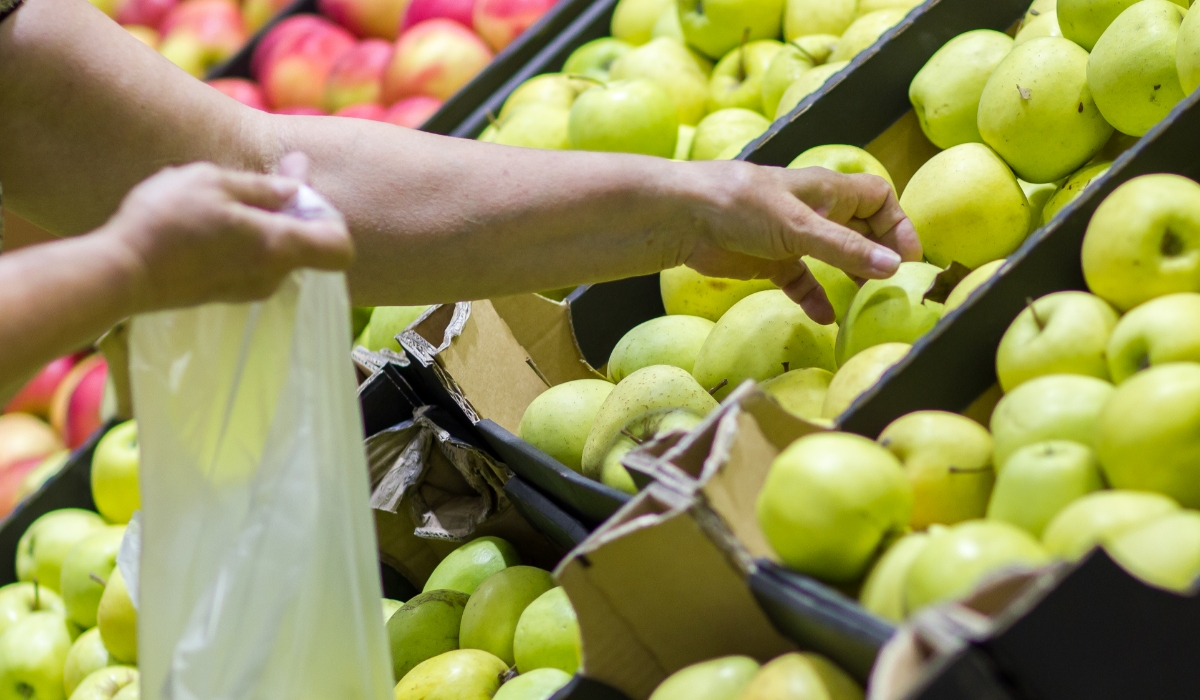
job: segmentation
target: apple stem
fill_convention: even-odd
[[[608,87],[607,83],[594,77],[581,74],[575,74],[573,73],[566,76],[572,80],[578,80],[590,83],[597,86],[604,88]]]
[[[1034,304],[1034,300],[1027,296],[1026,303],[1035,322],[1038,327],[1039,331],[1044,331],[1046,324],[1039,314]]]
[[[948,468],[949,473],[955,474],[956,473],[963,473],[963,474],[988,472],[993,470],[992,464],[979,467],[970,468],[953,466],[953,465]]]
[[[494,114],[489,109],[486,113],[486,116],[491,126],[492,126],[498,129],[499,127],[498,121]]]
[[[626,428],[624,428],[619,432],[623,435],[634,441],[636,444],[641,445],[647,441],[639,438]]]
[[[739,49],[739,58],[738,83],[746,81],[747,74],[745,54],[745,50],[750,34],[750,27],[745,27],[743,33]]]
[[[526,363],[539,378],[548,387],[552,387],[553,385],[544,375],[536,365],[531,358],[527,357],[525,360]]]
[[[785,360],[782,364],[783,369],[784,373],[786,373],[790,371],[790,362],[786,361]]]
[[[815,65],[817,62],[816,58],[809,52],[797,43],[794,41],[789,43],[802,53],[805,58]]]
[[[89,578],[100,585],[106,588],[107,584],[105,579],[94,573],[89,573]]]
[[[722,379],[720,383],[708,390],[708,394],[712,395],[728,384],[728,378]]]
[[[34,599],[33,610],[40,610],[40,588],[38,580],[36,578],[33,580],[34,590]]]

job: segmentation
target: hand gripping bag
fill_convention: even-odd
[[[381,591],[360,420],[348,343],[348,299],[343,275],[304,270],[292,274],[269,300],[248,304],[219,304],[137,317],[132,324],[130,368],[141,446],[142,531],[139,596],[139,659],[142,697],[156,700],[391,700],[393,682],[380,605]],[[300,196],[299,215],[320,214],[324,200],[306,188]]]

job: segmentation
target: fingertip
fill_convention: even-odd
[[[888,278],[895,274],[899,267],[902,261],[901,257],[896,251],[881,245],[874,245],[871,250],[868,256],[869,271],[881,278]]]
[[[292,178],[280,176],[268,176],[268,184],[272,191],[283,203],[295,196],[299,189],[301,182]]]
[[[822,288],[818,286],[806,294],[799,302],[800,306],[813,321],[821,325],[829,325],[835,322],[836,316],[831,304]]]

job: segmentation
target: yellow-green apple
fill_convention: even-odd
[[[549,700],[572,680],[572,676],[562,671],[552,668],[540,668],[517,676],[505,682],[497,692],[492,700]]]
[[[3,408],[3,413],[26,413],[45,419],[49,419],[52,400],[56,390],[79,361],[79,355],[69,355],[52,361],[45,366],[31,379],[23,387]]]
[[[719,110],[708,115],[699,122],[694,138],[691,156],[691,160],[715,160],[729,145],[738,143],[745,144],[764,133],[771,123],[767,118],[756,112],[746,109],[734,108]]]
[[[1074,374],[1058,374],[1039,377],[1023,383],[1004,396],[997,405],[990,421],[991,431],[995,442],[994,465],[1000,474],[1009,456],[1022,446],[1053,439],[1071,440],[1095,449],[1101,413],[1114,392],[1114,387],[1108,382],[1092,377]]]
[[[1029,234],[1041,227],[1045,206],[1057,191],[1059,183],[1046,183],[1036,184],[1018,180],[1030,206],[1030,217]]]
[[[442,590],[458,591],[471,596],[480,584],[490,576],[508,567],[519,564],[521,560],[520,556],[511,544],[501,538],[488,536],[475,539],[456,549],[444,558],[434,570],[425,584],[423,592]]]
[[[383,121],[392,124],[408,128],[416,129],[420,127],[442,107],[443,101],[434,97],[424,96],[415,96],[400,100],[391,105],[383,115]]]
[[[531,566],[513,566],[500,571],[486,579],[471,596],[463,612],[459,637],[459,645],[465,649],[478,649],[489,652],[511,666],[515,663],[513,644],[516,628],[523,612],[532,603],[555,585],[550,572]]]
[[[674,39],[683,44],[686,40],[683,34],[678,12],[673,2],[668,7],[664,9],[655,22],[651,30],[651,39],[665,37]],[[709,60],[696,53],[697,57],[705,62]]]
[[[943,312],[943,305],[924,298],[940,271],[936,266],[922,262],[902,262],[895,274],[888,279],[867,281],[855,296],[837,333],[835,351],[837,366],[844,366],[849,359],[869,348],[885,343],[912,343],[935,326]]]
[[[784,15],[784,37],[789,41],[811,35],[842,35],[858,16],[859,0],[787,0]]]
[[[182,48],[190,46],[197,52],[202,74],[210,68],[232,56],[246,43],[248,36],[242,15],[237,4],[228,0],[188,0],[171,9],[158,27],[162,37],[159,52],[171,59],[173,50],[170,45],[177,44]]]
[[[810,167],[819,167],[838,172],[849,174],[872,174],[883,178],[895,189],[894,183],[885,166],[866,150],[850,145],[839,145],[834,144],[813,147],[797,156],[787,167],[791,169]]]
[[[1073,561],[1081,558],[1095,546],[1103,543],[1140,524],[1148,522],[1179,510],[1180,506],[1173,500],[1160,494],[1136,491],[1101,490],[1079,498],[1062,509],[1043,530],[1042,541],[1048,552],[1054,556]]]
[[[580,95],[571,107],[568,134],[569,143],[572,149],[579,150],[633,153],[671,158],[675,152],[679,121],[675,105],[669,93],[657,83],[647,79],[618,80],[591,88]]]
[[[115,695],[112,696],[111,700],[140,700],[140,679],[135,679],[134,681],[120,688]]]
[[[1018,248],[1028,235],[1032,216],[1028,201],[1014,173],[995,151],[983,144],[965,143],[948,149],[934,156],[915,173],[901,196],[901,206],[909,216],[920,238],[926,257],[935,265],[944,268],[955,262],[974,268],[1007,256]]]
[[[1189,510],[1166,515],[1150,522],[1136,526],[1105,543],[1105,549],[1128,571],[1143,581],[1156,586],[1181,593],[1189,592],[1200,573],[1200,513]]]
[[[1164,118],[1184,96],[1177,70],[1177,37],[1187,9],[1167,0],[1144,0],[1133,5],[1113,21],[1092,50],[1087,66],[1087,79],[1097,106],[1106,120],[1121,132],[1137,136],[1143,135]]]
[[[636,46],[644,44],[651,40],[654,26],[664,12],[675,7],[674,0],[621,0],[616,4],[611,23],[611,34],[615,38]]]
[[[567,150],[570,146],[568,133],[570,117],[570,109],[554,105],[534,103],[521,105],[513,109],[496,123],[497,129],[492,142],[503,145],[550,150]]]
[[[473,19],[473,12],[476,0],[411,0],[406,8],[400,27],[401,34],[421,22],[429,19],[442,18],[454,20],[465,26],[472,27]]]
[[[696,63],[685,45],[673,38],[656,38],[616,59],[610,66],[609,77],[613,80],[645,79],[656,83],[667,92],[675,106],[679,123],[687,125],[697,125],[706,113],[706,102],[708,94],[708,78]]]
[[[933,524],[951,525],[962,521],[979,518],[985,514],[995,478],[992,462],[992,438],[986,429],[974,421],[961,415],[940,411],[918,411],[903,416],[889,424],[879,436],[878,442],[901,461],[906,476],[912,487],[913,500],[910,525],[919,531]]]
[[[1089,224],[1082,246],[1082,266],[1089,288],[1122,312],[1150,299],[1172,293],[1200,291],[1200,256],[1195,252],[1200,245],[1200,185],[1184,177],[1166,174],[1140,176],[1120,186],[1098,207]]]
[[[1118,320],[1117,312],[1104,300],[1087,292],[1066,291],[1049,294],[1029,304],[1010,325],[1001,340],[996,356],[996,371],[1001,388],[1006,392],[1036,377],[1054,374],[1078,374],[1109,380],[1107,353],[1109,341]]]
[[[908,11],[922,4],[924,0],[859,0],[858,17],[874,12],[887,9],[902,9]]]
[[[263,28],[269,21],[290,4],[289,0],[245,0],[242,4],[242,12],[247,32],[254,34]]]
[[[430,306],[378,306],[373,309],[368,327],[369,332],[366,338],[368,350],[377,351],[385,348],[397,352],[403,352],[395,338],[427,310]]]
[[[510,44],[543,16],[554,4],[554,0],[476,0],[473,10],[473,28],[495,51],[499,52]]]
[[[662,682],[651,695],[649,700],[736,700],[760,670],[760,664],[748,656],[726,656],[688,666],[674,673]]]
[[[836,321],[840,324],[844,319],[859,289],[858,285],[841,269],[810,256],[802,256],[801,260],[806,266],[824,290],[828,300],[834,309]],[[848,165],[839,165],[839,167],[852,167]]]
[[[500,111],[498,118],[501,122],[515,108],[528,104],[542,104],[569,109],[579,94],[579,85],[585,85],[584,89],[592,86],[584,81],[574,80],[564,73],[551,73],[537,76],[526,81],[510,94]]]
[[[363,119],[374,121],[384,121],[384,117],[387,111],[385,107],[376,103],[361,103],[347,106],[333,113],[333,116],[348,118]]]
[[[120,568],[114,568],[102,594],[97,612],[97,626],[105,646],[114,658],[125,663],[136,664],[138,657],[137,634],[137,611],[131,599]]]
[[[832,371],[836,366],[834,360],[834,344],[837,332],[836,324],[822,325],[815,322],[781,290],[768,290],[753,294],[739,301],[723,315],[706,339],[696,358],[692,373],[701,386],[711,389],[719,400],[746,380],[763,381],[795,369],[816,367]]]
[[[908,9],[884,9],[858,17],[845,31],[829,59],[830,62],[849,61],[873,45],[889,30],[901,22],[908,14]]]
[[[35,612],[45,611],[54,612],[65,615],[65,608],[61,599],[53,590],[35,583],[19,582],[0,587],[0,635],[25,617]]]
[[[969,594],[984,580],[1008,570],[1026,570],[1038,568],[1049,562],[1049,556],[1038,541],[1027,532],[1006,522],[991,520],[971,520],[932,534],[928,542],[912,563],[905,581],[905,598],[907,610],[911,613],[935,603],[959,599]]]
[[[694,126],[690,126],[685,124],[680,124],[676,146],[676,151],[674,155],[674,160],[685,161],[690,159],[691,150],[696,130]]]
[[[64,699],[63,671],[72,642],[70,624],[61,612],[39,611],[25,616],[12,625],[0,638],[0,697],[29,700],[60,700]]]
[[[1121,318],[1113,332],[1107,348],[1108,367],[1113,382],[1119,384],[1137,372],[1152,366],[1173,362],[1200,362],[1200,293],[1178,293],[1157,298],[1138,306]]]
[[[378,39],[369,39],[359,43],[343,54],[333,66],[327,78],[324,108],[333,113],[349,106],[370,103],[378,103],[381,98],[383,74],[391,59],[393,48],[391,43]]]
[[[1031,40],[1015,47],[993,72],[981,95],[978,116],[978,127],[984,142],[996,150],[1022,179],[1035,184],[1057,181],[1077,170],[1098,153],[1113,134],[1113,128],[1100,113],[1088,83],[1088,53],[1073,42],[1063,38],[1046,37]]]
[[[383,614],[383,618],[385,625],[394,613],[398,611],[404,604],[402,601],[386,598],[382,598],[381,601]]]
[[[605,399],[596,415],[584,446],[581,463],[583,474],[599,474],[604,460],[627,426],[648,415],[667,409],[685,409],[703,417],[717,407],[717,401],[687,372],[677,367],[662,365],[656,365],[637,370],[624,379]]]
[[[932,143],[943,149],[966,143],[979,143],[983,141],[976,124],[980,99],[985,85],[996,68],[1013,47],[1013,39],[1003,33],[983,28],[962,34],[947,43],[937,51],[917,74],[910,85],[909,97],[922,129]]]
[[[395,41],[399,35],[400,26],[410,0],[318,0],[318,8],[323,16],[328,17],[360,38],[376,38],[389,41]]]
[[[760,388],[775,399],[785,410],[805,420],[814,421],[822,421],[822,408],[833,375],[829,370],[813,367],[790,371],[763,382]]]
[[[809,698],[827,698],[831,700],[851,700],[863,697],[863,690],[850,676],[826,658],[816,653],[798,653],[794,652],[780,656],[765,664],[739,696],[739,700],[805,700]]]
[[[686,433],[703,421],[703,416],[690,409],[675,409],[660,409],[643,414],[627,424],[606,455],[598,471],[584,471],[585,475],[613,488],[632,495],[638,492],[637,486],[621,461],[627,454],[641,444],[674,433]]]
[[[944,305],[944,313],[948,313],[965,303],[973,292],[997,274],[1007,260],[1003,258],[983,265],[972,271],[957,284],[948,296]]]
[[[716,64],[710,76],[708,90],[708,111],[731,108],[744,108],[763,113],[762,88],[765,75],[772,61],[784,45],[772,39],[765,39],[747,43],[732,50]]]
[[[70,620],[84,629],[95,626],[98,607],[106,584],[116,566],[116,559],[125,530],[125,526],[108,526],[78,541],[70,550],[62,561],[60,592]]]
[[[1059,0],[1056,9],[1063,36],[1077,44],[1090,53],[1112,23],[1131,6],[1137,4],[1142,0]],[[1175,4],[1186,9],[1190,0],[1176,0]]]
[[[1105,487],[1093,449],[1079,443],[1063,440],[1050,440],[1024,446],[1011,454],[997,480],[987,510],[987,518],[1007,522],[1022,528],[1035,537],[1040,538],[1049,522],[1071,502]]]
[[[72,645],[66,657],[63,673],[63,681],[66,697],[70,697],[83,680],[92,673],[102,668],[115,665],[116,661],[111,656],[105,647],[98,628],[92,628],[79,636]]]
[[[773,117],[776,113],[781,99],[787,88],[805,73],[824,62],[827,55],[822,55],[815,42],[809,40],[822,38],[828,35],[820,35],[816,37],[803,37],[788,43],[775,55],[762,78],[762,113]],[[836,42],[837,37],[829,37]]]
[[[562,73],[569,75],[581,75],[596,80],[605,81],[609,79],[609,72],[613,63],[619,58],[633,49],[633,45],[621,40],[610,37],[603,37],[588,42],[576,49],[567,59],[562,68]]]
[[[71,454],[68,450],[62,450],[43,459],[32,469],[25,474],[14,494],[15,502],[19,503],[40,490],[47,481],[60,472],[66,466]]]
[[[382,98],[383,104],[391,104],[401,99],[417,95],[425,95],[444,100],[449,98],[487,66],[493,58],[492,50],[474,33],[451,19],[434,18],[416,25],[403,35],[396,44],[392,60],[384,76]]]
[[[29,414],[23,413],[8,413],[0,416],[0,469],[24,461],[36,459],[41,460],[63,449],[63,445],[57,432],[43,421]]]
[[[612,383],[597,379],[581,379],[571,381],[552,387],[533,400],[525,410],[518,431],[520,437],[572,470],[581,471],[584,446],[599,409],[615,388]]]
[[[139,447],[136,421],[128,421],[113,428],[98,443],[94,454],[90,477],[92,494],[98,510],[109,522],[116,524],[126,524],[140,505],[140,494],[138,477],[139,461]]]
[[[516,627],[513,644],[516,667],[520,673],[525,674],[536,669],[553,668],[573,675],[579,668],[581,660],[581,636],[575,611],[564,589],[556,587],[543,594],[528,605],[521,615]]]
[[[789,114],[806,98],[821,89],[829,79],[842,71],[848,65],[848,61],[835,61],[831,60],[802,74],[785,89],[779,99],[773,119],[778,120]]]
[[[785,0],[710,0],[706,3],[693,0],[676,0],[684,36],[687,43],[713,59],[718,59],[736,47],[744,40],[773,39],[780,37],[783,20]]]
[[[1196,13],[1189,12],[1185,18],[1179,30],[1177,41],[1176,67],[1179,80],[1184,93],[1190,95],[1200,84],[1200,18],[1195,17]]]
[[[835,420],[851,406],[855,400],[874,386],[886,372],[902,360],[908,353],[912,346],[905,343],[889,342],[873,346],[851,357],[835,374],[828,389],[822,411],[822,416],[827,419]]]
[[[95,513],[81,509],[67,508],[52,511],[41,516],[31,524],[19,540],[17,549],[16,570],[19,581],[32,582],[56,592],[60,590],[61,571],[64,559],[75,544],[107,527],[105,521]]]
[[[650,320],[638,325],[625,334],[613,349],[608,362],[607,373],[610,381],[619,382],[634,371],[652,365],[673,365],[691,373],[697,355],[714,326],[713,322],[700,317],[681,315],[669,315]]]
[[[935,525],[927,532],[911,532],[904,535],[889,546],[875,563],[865,580],[859,595],[859,600],[863,607],[879,616],[897,623],[903,621],[907,615],[905,596],[905,580],[913,563],[928,543],[930,536],[943,528]]]
[[[348,31],[323,18],[302,15],[289,18],[274,26],[263,38],[253,55],[252,72],[262,86],[268,105],[274,110],[298,107],[320,108],[324,105],[326,82],[333,67],[343,54],[355,47],[356,41]]]
[[[1042,210],[1041,225],[1047,224],[1060,210],[1079,197],[1088,186],[1105,174],[1112,165],[1112,161],[1103,161],[1090,163],[1074,173],[1065,180],[1045,204]]]
[[[267,111],[267,105],[261,88],[257,83],[243,78],[221,78],[207,81],[207,84],[244,105],[263,111]]]
[[[708,277],[686,266],[681,266],[660,272],[660,290],[667,314],[696,316],[717,322],[729,308],[742,299],[754,293],[777,288],[770,280],[742,280]]]
[[[161,36],[157,30],[152,28],[140,25],[124,25],[127,32],[136,39],[151,48],[157,51],[161,40]]]
[[[102,356],[97,354],[87,358],[78,364],[56,389],[51,406],[51,425],[68,448],[75,449],[83,445],[102,424],[101,409],[108,375],[106,362]]]
[[[139,672],[134,666],[115,665],[102,668],[94,671],[81,681],[71,697],[77,700],[116,700],[118,695],[130,686],[137,686],[139,679]]]
[[[459,649],[444,653],[427,660],[412,669],[394,688],[394,700],[488,700],[494,697],[509,667],[504,661],[487,652],[475,649]]]
[[[1014,45],[1018,45],[1035,38],[1046,37],[1063,37],[1062,31],[1058,22],[1057,13],[1052,10],[1041,14],[1023,23],[1021,28],[1014,38]]]
[[[426,660],[459,648],[459,634],[462,616],[470,596],[462,591],[435,589],[419,594],[399,608],[386,622],[394,675],[395,679],[402,680],[408,672]]]
[[[769,544],[787,567],[831,583],[848,583],[861,578],[882,543],[908,526],[913,503],[912,488],[898,459],[887,450],[860,436],[840,432],[808,435],[790,444],[772,463],[757,500],[757,520]]]

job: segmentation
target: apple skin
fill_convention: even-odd
[[[985,514],[995,478],[992,462],[993,441],[987,430],[976,422],[960,415],[941,411],[918,411],[903,416],[889,424],[879,436],[878,442],[901,461],[905,475],[912,485],[913,501],[910,526],[918,531],[935,524],[950,525],[967,520],[980,518]]]
[[[1128,312],[1117,324],[1108,343],[1107,352],[1108,366],[1113,382],[1119,384],[1143,369],[1171,362],[1200,362],[1200,293],[1180,293],[1157,298],[1143,304]]]
[[[1183,92],[1189,95],[1200,85],[1200,18],[1195,18],[1196,14],[1189,11],[1180,28],[1177,40],[1176,68]]]
[[[1058,0],[1056,9],[1063,36],[1077,44],[1085,50],[1091,52],[1112,23],[1131,6],[1137,4],[1142,0]],[[1176,0],[1175,3],[1186,10],[1190,0]]]
[[[198,77],[217,64],[231,57],[246,43],[248,36],[242,15],[237,5],[227,0],[189,0],[174,7],[157,27],[163,39],[158,51],[169,58],[173,56],[173,45],[184,48],[183,55],[193,52],[199,63],[190,67],[177,62],[182,67]]]
[[[634,153],[670,158],[675,152],[679,121],[676,109],[669,93],[656,83],[645,79],[615,80],[603,86],[596,86],[582,93],[571,106],[568,135],[571,148],[577,150]]]
[[[342,56],[356,45],[356,40],[348,31],[326,20],[298,15],[282,21],[268,32],[256,50],[252,63],[252,72],[262,86],[268,105],[274,110],[297,107],[323,108],[325,100],[325,85],[334,66]]]
[[[775,39],[781,35],[785,0],[710,0],[700,4],[692,0],[676,0],[682,28],[687,43],[712,59],[718,59],[739,45],[745,36],[746,40]]]
[[[456,21],[465,26],[471,27],[473,20],[473,11],[477,0],[410,0],[400,26],[400,33],[406,32],[412,27],[427,19],[443,18]]]
[[[677,671],[664,680],[652,693],[649,700],[735,700],[759,671],[760,665],[754,659],[744,656],[727,656],[691,665]]]
[[[659,19],[668,9],[675,10],[675,0],[620,0],[615,7],[611,23],[611,33],[613,37],[635,46],[639,46],[648,43],[652,38],[653,29]]]
[[[1080,559],[1094,547],[1107,541],[1136,526],[1180,510],[1179,504],[1167,497],[1160,494],[1137,491],[1101,490],[1079,498],[1062,509],[1043,530],[1042,541],[1048,552],[1056,557],[1072,561]]]
[[[585,475],[615,489],[633,495],[637,494],[638,488],[622,461],[627,454],[635,449],[641,444],[674,433],[687,433],[703,421],[703,416],[688,409],[676,409],[666,408],[649,412],[628,423],[606,454],[598,471],[585,472]]]
[[[583,89],[588,89],[592,85],[575,80],[562,73],[553,73],[536,76],[524,82],[508,96],[499,113],[498,120],[502,122],[512,110],[525,105],[539,104],[570,109],[579,93],[579,85],[584,85]]]
[[[521,559],[515,548],[508,542],[500,538],[488,536],[477,538],[457,548],[444,558],[434,570],[424,585],[423,592],[438,590],[453,590],[472,595],[481,583],[492,575],[508,567],[520,564]]]
[[[804,73],[786,88],[779,99],[773,119],[778,120],[788,115],[806,98],[819,90],[833,77],[839,73],[849,65],[846,61],[831,61]]]
[[[687,315],[700,317],[716,322],[737,302],[754,293],[777,288],[770,280],[738,280],[708,277],[686,266],[681,266],[660,272],[660,289],[665,309],[669,315]]]
[[[811,421],[821,421],[823,404],[833,375],[830,371],[815,367],[789,371],[762,383],[760,387],[763,392],[773,397],[786,411],[803,419]]]
[[[359,43],[344,53],[332,67],[327,79],[324,108],[333,113],[353,105],[380,102],[383,74],[392,59],[393,45],[380,39],[369,39]]]
[[[839,324],[843,322],[859,290],[859,285],[842,270],[811,256],[802,256],[801,260],[824,290],[828,300],[834,309],[836,320]]]
[[[100,632],[105,647],[114,658],[123,663],[136,664],[138,658],[137,635],[137,611],[130,598],[127,586],[119,568],[114,568],[101,597],[97,613],[97,628]]]
[[[771,122],[764,116],[751,110],[736,108],[719,110],[706,115],[698,124],[693,143],[691,155],[691,160],[715,160],[728,146],[739,143],[743,145],[764,133],[770,126]]]
[[[54,591],[33,583],[19,582],[0,587],[0,636],[23,618],[35,612],[43,611],[54,612],[65,616],[65,608],[61,599]]]
[[[418,129],[442,107],[443,101],[436,98],[425,96],[416,96],[399,100],[386,110],[382,121],[407,128]]]
[[[556,586],[550,572],[531,566],[513,566],[500,571],[486,579],[471,596],[463,612],[459,636],[459,647],[484,650],[503,660],[510,667],[515,664],[513,644],[516,628],[525,609],[542,595]]]
[[[82,445],[102,424],[100,413],[107,380],[107,365],[103,357],[97,354],[88,357],[75,366],[59,385],[51,401],[50,420],[51,426],[61,436],[66,447],[73,450]]]
[[[788,42],[805,36],[823,34],[840,36],[848,29],[858,16],[859,0],[787,0],[784,17],[784,36]]]
[[[1106,173],[1113,163],[1109,159],[1097,162],[1090,163],[1068,177],[1057,189],[1043,207],[1040,225],[1048,224],[1060,210],[1079,197],[1087,187]]]
[[[75,544],[107,527],[105,521],[95,513],[80,509],[59,509],[42,515],[31,524],[18,542],[16,568],[18,580],[24,582],[36,582],[52,591],[59,593],[63,561]]]
[[[572,680],[572,676],[560,670],[551,668],[540,668],[529,672],[523,673],[505,682],[497,692],[492,700],[549,700]]]
[[[52,400],[56,389],[79,361],[79,355],[69,355],[52,361],[40,370],[9,402],[3,409],[3,413],[27,413],[43,419],[49,419]]]
[[[29,614],[12,625],[0,638],[0,697],[31,700],[60,700],[64,699],[63,671],[72,642],[72,632],[66,618],[59,612],[42,611]]]
[[[19,462],[34,459],[42,459],[61,450],[63,446],[56,431],[43,421],[31,415],[23,413],[8,413],[0,416],[0,469]]]
[[[960,281],[951,292],[944,305],[944,315],[964,304],[974,291],[997,274],[1004,265],[1007,259],[1001,259],[986,263],[975,269]]]
[[[271,114],[294,116],[329,116],[329,114],[323,110],[318,108],[306,106],[293,106],[276,109],[272,109]]]
[[[157,30],[171,11],[179,4],[179,0],[128,0],[118,3],[115,19],[123,26],[138,25]]]
[[[100,635],[99,629],[93,628],[84,632],[74,641],[66,657],[63,673],[64,690],[68,699],[85,677],[98,670],[110,666],[116,663],[107,650]]]
[[[427,95],[446,101],[488,65],[493,57],[491,49],[470,30],[449,19],[431,19],[414,26],[398,40],[392,61],[384,75],[382,98],[383,104],[391,104],[401,99],[417,95]]]
[[[923,298],[941,270],[933,265],[921,262],[902,262],[895,274],[888,279],[867,281],[855,296],[837,333],[835,354],[838,366],[843,366],[854,356],[871,347],[886,343],[912,343],[933,328],[941,317],[943,308],[941,304]]]
[[[870,174],[883,178],[895,191],[895,185],[885,166],[866,150],[854,146],[833,144],[813,147],[797,156],[787,167],[792,170],[808,167],[819,167],[846,174]]]
[[[555,4],[556,0],[477,0],[473,9],[473,28],[495,51],[500,52],[534,24]]]
[[[267,105],[261,87],[255,82],[239,78],[222,78],[208,81],[207,84],[244,105],[263,111],[267,111]]]
[[[62,563],[60,591],[70,620],[85,630],[96,625],[97,612],[105,585],[92,578],[93,575],[106,582],[111,576],[116,564],[116,559],[125,530],[125,526],[108,526],[78,541],[67,554]]]
[[[1029,444],[1055,439],[1071,440],[1095,449],[1097,445],[1097,432],[1102,412],[1116,390],[1108,382],[1092,377],[1070,374],[1045,375],[1023,383],[1000,400],[992,416],[990,427],[995,442],[994,465],[1000,475],[1008,457],[1018,449]]]
[[[242,4],[242,12],[247,32],[253,34],[261,30],[269,21],[290,4],[290,0],[245,0]]]
[[[967,32],[952,39],[936,52],[914,78],[909,88],[909,98],[922,129],[932,143],[943,150],[965,143],[983,143],[977,124],[979,103],[986,83],[996,68],[1013,47],[1013,39],[1000,32],[985,29]]]
[[[823,656],[813,653],[793,653],[780,656],[765,664],[737,699],[742,700],[804,700],[808,698],[826,698],[830,700],[857,700],[864,697],[862,688],[841,669]]]
[[[566,150],[570,147],[568,135],[570,116],[570,109],[546,104],[525,104],[513,109],[501,120],[497,123],[497,130],[492,142],[503,145],[550,150]]]
[[[679,124],[697,125],[706,114],[706,101],[708,97],[708,77],[700,68],[685,45],[674,39],[664,37],[654,39],[643,45],[625,53],[613,61],[609,70],[609,79],[614,80],[646,79],[654,82],[667,92],[676,108]]]
[[[884,34],[903,20],[908,14],[908,9],[885,9],[860,16],[846,29],[829,59],[830,62],[850,61],[860,53],[874,45]]]
[[[318,8],[321,14],[328,17],[360,38],[366,39],[373,38],[391,41],[395,41],[399,35],[399,28],[408,6],[408,0],[318,0]]]
[[[877,384],[884,374],[903,359],[911,349],[911,345],[905,343],[887,342],[867,348],[850,358],[835,374],[830,384],[822,411],[823,418],[835,420],[851,407],[856,399]]]
[[[1002,338],[996,356],[996,369],[1001,388],[1007,392],[1036,377],[1054,374],[1077,374],[1109,381],[1107,350],[1112,333],[1118,322],[1118,314],[1107,302],[1087,292],[1066,291],[1049,294],[1035,301],[1017,316]]]
[[[1153,298],[1177,292],[1200,292],[1200,256],[1195,252],[1200,246],[1200,184],[1178,175],[1156,174],[1135,178],[1121,185],[1100,204],[1090,222],[1082,245],[1082,264],[1085,278],[1091,290],[1114,305],[1118,310],[1125,311]]]
[[[460,649],[450,651],[422,662],[397,683],[394,692],[394,700],[488,700],[495,695],[508,668],[505,662],[491,654],[477,649]]]
[[[909,532],[890,545],[875,563],[865,580],[859,595],[859,602],[870,612],[897,623],[902,622],[907,615],[904,592],[904,582],[913,563],[927,545],[932,533],[940,532],[941,526],[931,526],[930,532]]]
[[[568,75],[580,75],[597,80],[606,81],[610,78],[610,71],[613,63],[623,55],[634,50],[634,46],[626,42],[610,37],[603,37],[588,42],[576,49],[567,59],[562,68],[562,73]]]
[[[813,37],[804,37],[786,45],[775,55],[762,78],[762,113],[773,117],[778,111],[778,106],[787,88],[804,74],[823,62],[823,58],[819,59],[808,48],[813,42],[805,40]],[[830,37],[836,43],[837,37]]]
[[[552,387],[533,400],[524,412],[518,431],[521,438],[574,471],[581,472],[584,447],[589,433],[601,406],[615,388],[615,384],[597,379],[581,379],[568,382]]]
[[[709,80],[708,93],[708,111],[732,108],[743,108],[763,113],[762,86],[765,75],[772,61],[785,45],[771,38],[748,43],[732,50],[721,59],[714,68]]]
[[[524,674],[536,669],[553,668],[574,675],[580,667],[582,642],[576,613],[564,589],[555,587],[540,596],[526,607],[517,624],[513,644],[516,667],[520,673]]]
[[[646,321],[627,332],[615,346],[610,356],[607,370],[609,381],[616,383],[639,369],[653,365],[672,365],[689,372],[693,369],[696,357],[715,325],[712,321],[700,317],[679,315],[669,315]]]
[[[470,596],[460,591],[448,590],[430,590],[415,596],[391,616],[386,624],[393,667],[394,677],[402,680],[407,673],[426,660],[459,648],[459,632],[463,613]]]
[[[691,150],[696,130],[694,126],[690,126],[685,124],[680,124],[676,147],[676,151],[673,159],[679,161],[685,161],[690,159]]]
[[[399,610],[404,604],[402,601],[386,598],[382,598],[381,600],[383,615],[383,620],[386,627],[386,624],[393,614]]]
[[[425,312],[430,306],[376,306],[372,312],[366,339],[368,350],[378,351],[386,348],[398,353],[404,352],[395,338]]]
[[[1025,195],[1015,175],[994,150],[982,144],[968,143],[950,148],[934,156],[915,173],[900,198],[901,207],[909,216],[917,232],[928,260],[942,269],[956,261],[972,269],[1011,254],[1023,243],[1029,232],[1032,213]]]
[[[139,681],[139,671],[131,666],[116,665],[102,668],[91,673],[79,684],[72,696],[76,700],[115,700],[131,686],[137,688]],[[120,700],[130,697],[125,694]]]
[[[1062,31],[1058,22],[1057,14],[1053,9],[1023,23],[1021,28],[1014,39],[1014,45],[1018,45],[1035,38],[1048,37],[1063,37]]]
[[[1105,487],[1097,460],[1091,448],[1071,441],[1053,440],[1025,445],[1009,457],[993,491],[987,510],[987,518],[1007,522],[1020,527],[1039,539],[1048,524],[1058,512],[1077,499]]]
[[[90,478],[92,493],[99,512],[110,522],[116,524],[125,524],[140,507],[140,495],[138,473],[140,459],[137,426],[136,421],[128,421],[113,428],[98,443],[93,459]]]
[[[1144,524],[1136,526],[1105,543],[1105,548],[1126,570],[1146,583],[1181,593],[1189,592],[1200,573],[1200,512],[1184,511],[1170,514]]]

